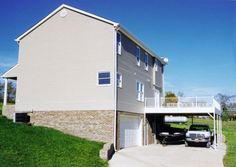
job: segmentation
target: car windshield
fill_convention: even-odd
[[[209,131],[209,127],[206,125],[191,125],[189,129],[191,131]]]

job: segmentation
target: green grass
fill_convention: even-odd
[[[236,121],[230,121],[226,122],[223,122],[223,132],[225,136],[226,140],[227,148],[227,150],[226,154],[224,158],[224,166],[227,167],[235,167],[236,165]]]
[[[209,119],[198,119],[194,118],[193,121],[194,124],[207,124],[209,125],[211,130],[213,130],[213,120]],[[183,128],[188,129],[189,127],[192,123],[192,118],[188,118],[188,122],[184,124],[171,123],[171,127],[179,128]]]
[[[227,149],[226,154],[224,157],[224,166],[227,167],[235,167],[236,165],[236,121],[227,121],[229,122],[223,121],[223,133],[225,137],[225,141],[227,145]],[[198,119],[194,118],[194,123],[198,123],[209,124],[212,130],[213,128],[213,120],[209,119]],[[191,118],[189,118],[189,121],[185,124],[171,124],[172,127],[179,128],[188,128],[191,124]]]
[[[42,127],[33,126],[29,126],[25,124],[15,124],[10,120],[0,115],[0,167],[12,167],[16,166],[33,167],[35,166],[40,167],[62,166],[68,167],[79,166],[84,167],[97,166],[95,167],[104,166],[108,166],[107,161],[104,161],[99,158],[99,150],[103,147],[103,143],[101,143],[90,141],[76,137],[62,133],[62,132],[48,128]]]
[[[0,101],[0,116],[2,113],[2,103]]]

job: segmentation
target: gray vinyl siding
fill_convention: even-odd
[[[143,83],[144,85],[144,97],[154,97],[154,88],[153,83],[159,87],[158,89],[161,90],[162,88],[162,66],[160,66],[157,73],[155,71],[153,68],[154,68],[154,58],[150,55],[148,53],[148,71],[145,70],[144,57],[145,52],[140,46],[140,50],[141,60],[140,66],[137,66],[136,55],[135,57],[136,51],[136,47],[137,45],[131,40],[127,37],[121,33],[122,37],[122,55],[118,55],[117,58],[117,71],[121,73],[122,75],[122,88],[117,88],[117,109],[121,111],[136,112],[140,112],[141,114],[144,110],[144,102],[137,101],[136,98],[136,82],[139,81]],[[154,77],[155,72],[156,74],[156,77]]]
[[[160,64],[158,67],[157,73],[154,69],[155,72],[154,73],[155,76],[153,76],[155,85],[158,87],[156,88],[162,89],[163,85],[163,80],[162,76],[164,68],[163,69],[163,65]],[[161,91],[160,93],[162,93]]]
[[[113,110],[115,105],[114,96],[114,66],[115,43],[114,26],[67,9],[68,13],[67,16],[63,18],[57,13],[22,39],[19,44],[19,73],[17,77],[16,112],[38,111],[46,111],[91,110]],[[111,72],[111,84],[108,86],[97,86],[97,73],[100,71],[107,71]]]

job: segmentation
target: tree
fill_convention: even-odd
[[[231,96],[226,95],[219,93],[215,96],[216,99],[220,104],[223,110],[227,110],[227,105],[231,97]]]
[[[4,90],[4,85],[1,81],[0,83],[0,103],[3,102]]]
[[[223,111],[222,114],[222,120],[227,121],[231,119],[231,117],[232,117],[235,115],[230,113],[230,112],[233,107],[234,109],[234,106],[236,102],[235,102],[236,100],[231,100],[234,99],[235,99],[236,95],[231,96],[222,94],[220,94],[220,93],[215,96],[216,99],[220,104]]]
[[[170,91],[168,91],[167,93],[166,91],[165,100],[164,104],[166,105],[169,104],[177,104],[178,100],[178,97],[175,95],[176,94]]]
[[[15,103],[15,99],[16,89],[15,83],[13,81],[9,81],[11,82],[8,82],[8,95],[7,100],[8,98],[8,103]],[[5,86],[3,82],[0,82],[0,102],[3,102],[4,94],[4,88]]]
[[[7,89],[8,95],[7,100],[8,98],[8,103],[15,103],[16,88],[16,86],[14,82],[9,82],[8,85],[8,91]]]

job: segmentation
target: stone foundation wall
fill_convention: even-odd
[[[2,115],[7,117],[9,119],[13,119],[13,118],[15,111],[15,105],[3,105],[2,110]]]
[[[63,132],[84,138],[85,138],[97,141],[113,143],[113,124],[114,114],[115,112],[111,110],[103,110],[99,111],[55,111],[43,112],[39,111],[27,114],[30,116],[30,121],[32,124],[49,127],[54,128]]]

